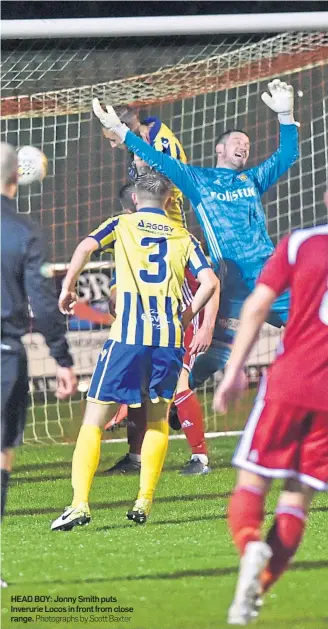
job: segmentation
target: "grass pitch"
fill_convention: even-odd
[[[178,471],[189,455],[185,441],[171,442],[164,472],[161,479],[150,521],[144,526],[137,526],[125,520],[125,512],[136,496],[138,476],[108,478],[100,473],[125,452],[125,444],[103,444],[100,470],[95,480],[91,496],[93,522],[89,526],[67,533],[50,531],[50,523],[71,500],[70,469],[73,446],[26,446],[18,451],[16,465],[12,478],[2,536],[3,574],[10,584],[2,597],[2,629],[26,625],[34,629],[81,627],[106,629],[127,627],[131,629],[222,629],[227,627],[225,619],[237,576],[238,559],[227,530],[226,508],[236,475],[229,464],[237,439],[223,438],[210,441],[212,473],[204,477],[185,478],[178,475]],[[306,537],[291,569],[276,586],[266,600],[256,626],[265,629],[323,629],[328,627],[327,593],[328,573],[328,500],[326,495],[318,495],[314,503]],[[266,528],[272,520],[278,485],[267,502]],[[31,606],[43,608],[43,612],[11,612],[11,606]],[[54,602],[57,596],[66,598],[91,597],[89,602]],[[12,599],[16,596],[34,597],[32,601],[18,602]],[[38,596],[51,597],[48,602],[34,600]],[[113,611],[118,608],[133,608],[132,612]],[[96,612],[96,606],[114,610]],[[76,612],[76,605],[89,610]],[[100,603],[102,597],[109,601]]]

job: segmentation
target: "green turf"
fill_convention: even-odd
[[[27,443],[35,443],[39,441],[44,444],[48,444],[52,442],[75,442],[80,427],[85,405],[84,399],[76,400],[70,403],[66,402],[55,403],[53,397],[49,396],[44,405],[40,403],[29,408],[26,427],[24,437]],[[235,406],[230,408],[228,413],[222,416],[215,413],[212,408],[213,396],[213,388],[207,387],[206,391],[198,390],[198,397],[201,403],[207,432],[218,431],[234,431],[243,429],[253,403],[256,392],[256,387],[246,391],[242,400]],[[126,436],[125,429],[118,426],[115,432],[115,437],[123,438]]]
[[[14,595],[77,596],[117,597],[118,603],[102,603],[106,606],[134,607],[133,613],[112,613],[117,617],[132,617],[130,622],[91,621],[92,612],[64,614],[57,612],[40,615],[57,618],[73,615],[79,622],[33,622],[26,625],[38,629],[50,627],[97,627],[104,629],[128,627],[132,629],[219,629],[227,627],[225,620],[237,575],[237,556],[229,537],[226,520],[227,501],[234,482],[234,473],[229,463],[236,440],[225,438],[210,441],[211,459],[214,471],[206,477],[186,478],[179,476],[177,471],[188,455],[184,441],[171,442],[165,470],[160,482],[150,521],[143,528],[125,521],[125,511],[132,503],[137,490],[138,477],[108,478],[99,473],[95,480],[91,496],[93,520],[89,526],[67,533],[49,531],[50,523],[71,500],[70,477],[71,446],[25,447],[18,452],[16,467],[12,479],[2,539],[3,574],[11,586],[3,592],[3,629],[24,625],[13,622],[10,605],[30,605],[9,600]],[[265,629],[323,629],[328,624],[327,597],[328,570],[327,495],[320,495],[315,500],[306,537],[292,568],[268,597],[256,626]],[[101,469],[106,469],[125,449],[124,444],[114,445],[105,444],[102,453]],[[266,526],[271,522],[278,487],[268,500]],[[106,612],[93,614],[99,619],[112,615]],[[81,606],[91,606],[100,603],[84,602]],[[84,625],[80,616],[90,617]]]

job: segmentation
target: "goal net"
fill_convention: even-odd
[[[294,85],[296,97],[296,119],[300,121],[300,159],[264,198],[269,233],[275,243],[290,229],[327,222],[327,213],[322,202],[327,179],[328,33],[307,33],[285,33],[270,37],[235,37],[208,39],[169,38],[165,40],[117,40],[81,41],[4,42],[2,65],[1,139],[17,146],[32,144],[43,149],[49,160],[49,172],[43,184],[20,190],[16,210],[28,214],[42,226],[55,267],[58,291],[65,268],[77,243],[103,220],[119,211],[118,191],[127,180],[127,152],[110,149],[91,113],[91,100],[96,96],[104,103],[139,105],[142,116],[157,116],[174,131],[183,144],[190,163],[203,166],[214,166],[215,139],[224,129],[234,127],[245,129],[252,139],[250,166],[266,158],[277,147],[278,129],[276,117],[261,101],[260,95],[272,78],[278,77]],[[29,356],[31,404],[25,438],[26,443],[69,440],[74,438],[82,413],[85,393],[99,350],[108,335],[107,327],[84,320],[71,319],[67,322],[68,334],[80,383],[80,394],[68,403],[57,403],[53,394],[55,383],[55,366],[42,339],[33,329],[24,339]],[[250,391],[240,408],[224,417],[216,416],[211,409],[213,382],[208,381],[199,394],[204,406],[207,431],[229,431],[243,427],[261,370],[272,360],[279,333],[267,325],[249,361]],[[103,259],[91,263],[79,279],[79,293],[81,298],[100,310],[107,310],[112,261]],[[201,231],[191,208],[186,204],[189,229],[202,239]]]

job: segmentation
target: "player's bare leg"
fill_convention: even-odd
[[[109,475],[120,474],[125,475],[139,473],[141,464],[141,449],[146,427],[146,411],[144,405],[139,408],[129,408],[125,405],[121,406],[118,412],[118,420],[121,421],[120,416],[123,419],[127,417],[127,438],[129,449],[130,450],[111,467],[104,472]],[[105,431],[111,422],[111,421],[106,424]]]
[[[191,475],[200,475],[207,474],[210,470],[208,466],[208,460],[207,447],[205,439],[202,409],[195,392],[192,391],[189,386],[189,370],[184,367],[181,372],[174,402],[179,423],[184,432],[192,451],[192,456],[183,469],[181,473],[186,476]],[[172,410],[170,424],[172,427]]]
[[[65,509],[63,514],[52,523],[51,530],[70,530],[77,525],[84,525],[89,523],[91,519],[88,501],[90,491],[94,476],[99,464],[102,429],[108,419],[110,414],[114,415],[117,411],[118,404],[102,404],[90,401],[87,401],[83,422],[77,440],[73,456],[72,465],[72,476],[73,498],[71,505]]]
[[[140,487],[137,499],[132,509],[127,512],[127,518],[137,523],[141,524],[145,523],[149,514],[152,503],[155,490],[161,474],[168,446],[168,435],[169,431],[168,420],[168,403],[162,400],[155,404],[147,399],[147,427],[141,450],[141,458]]]
[[[272,555],[272,551],[269,545],[262,541],[261,530],[264,517],[264,503],[266,494],[269,490],[271,481],[265,478],[242,469],[238,475],[236,487],[230,501],[228,519],[232,536],[241,556],[238,580],[233,601],[228,613],[228,624],[246,625],[256,613],[257,598],[261,590],[260,579],[262,573]]]
[[[274,522],[267,536],[266,541],[272,549],[272,556],[266,569],[261,576],[261,585],[264,593],[275,583],[288,567],[300,544],[305,530],[307,515],[315,490],[308,486],[303,484],[296,480],[289,479],[285,482],[284,489],[280,495],[276,510],[276,514]]]

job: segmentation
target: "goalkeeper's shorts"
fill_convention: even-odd
[[[106,404],[115,403],[122,403],[132,407],[138,407],[148,399],[155,403],[162,399],[170,403],[174,396],[183,361],[184,348],[176,348],[130,345],[109,339],[104,345],[100,353],[96,367],[94,371],[87,398],[91,401]]]
[[[234,296],[230,296],[228,292],[222,294],[219,310],[214,331],[213,338],[221,343],[232,344],[239,326],[240,316],[244,302],[250,293],[250,290],[243,295],[241,300],[241,295]],[[267,317],[266,322],[275,327],[280,328],[286,324],[289,315],[290,299],[289,292],[285,292],[275,300]]]
[[[207,351],[197,356],[189,377],[189,385],[192,390],[202,385],[217,372],[223,370],[230,356],[231,352],[231,347],[213,338],[211,345]]]

